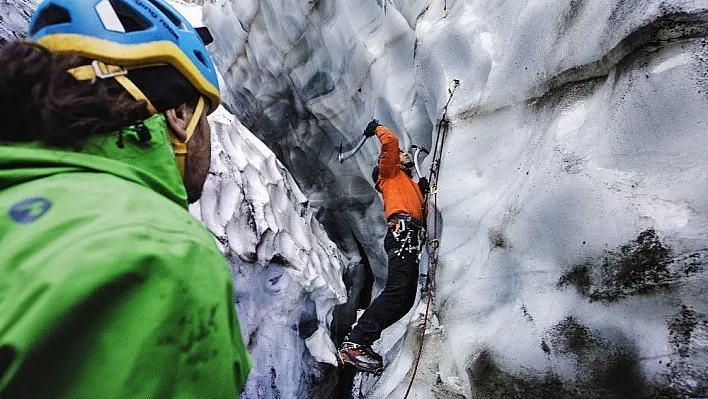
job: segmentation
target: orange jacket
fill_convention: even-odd
[[[417,183],[413,181],[410,177],[400,169],[399,141],[394,133],[389,129],[383,126],[378,126],[375,133],[382,145],[379,163],[379,175],[377,183],[381,190],[383,197],[385,214],[387,218],[396,213],[406,213],[420,221],[423,221],[423,209],[424,197]]]

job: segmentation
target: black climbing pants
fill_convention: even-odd
[[[404,316],[413,306],[417,292],[418,282],[418,255],[420,250],[419,237],[420,228],[408,223],[402,231],[398,228],[392,227],[391,222],[383,244],[388,256],[388,274],[385,288],[364,312],[349,336],[349,340],[356,343],[369,346],[381,336],[381,332]]]

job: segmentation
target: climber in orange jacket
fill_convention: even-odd
[[[417,290],[419,255],[422,241],[424,213],[424,195],[428,189],[428,182],[423,177],[417,184],[412,178],[412,169],[414,165],[410,154],[399,149],[399,142],[395,134],[389,129],[381,125],[374,119],[366,127],[364,135],[368,137],[376,135],[381,143],[381,153],[378,166],[374,168],[373,176],[377,190],[382,193],[385,213],[388,223],[388,229],[384,243],[388,258],[388,272],[386,286],[379,296],[375,299],[360,318],[349,336],[342,344],[339,350],[339,357],[343,363],[350,364],[365,372],[380,373],[383,369],[382,357],[371,348],[372,343],[380,338],[381,332],[405,315],[413,306]]]

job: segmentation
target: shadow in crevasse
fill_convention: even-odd
[[[343,278],[348,294],[348,299],[347,303],[337,306],[334,311],[331,329],[333,342],[338,346],[342,343],[351,330],[351,326],[355,323],[358,309],[366,309],[371,301],[374,277],[369,260],[360,242],[356,240],[361,257],[360,263],[353,265],[345,271]],[[353,381],[356,374],[356,369],[350,366],[339,367],[338,373],[339,379],[330,399],[345,399],[352,398],[352,391]]]

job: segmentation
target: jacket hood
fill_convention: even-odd
[[[52,148],[36,142],[30,143],[0,143],[0,190],[39,179],[66,173],[107,173],[149,188],[177,203],[187,209],[187,194],[176,163],[164,115],[158,114],[144,121],[144,125],[150,133],[150,140],[142,142],[133,127],[114,133],[92,137],[82,148],[76,151]],[[118,144],[121,133],[123,148]]]

